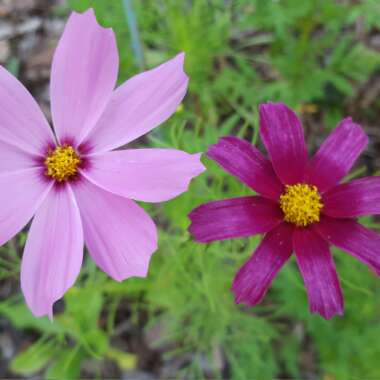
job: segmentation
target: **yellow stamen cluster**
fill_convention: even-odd
[[[300,227],[305,227],[320,220],[320,211],[323,206],[318,190],[315,186],[311,186],[307,184],[298,183],[294,185],[287,185],[284,193],[280,197],[280,206],[284,214],[284,220],[287,222],[293,223]]]
[[[78,166],[81,162],[80,157],[72,146],[66,145],[62,146],[58,146],[53,150],[49,152],[44,162],[45,164],[46,170],[45,174],[50,177],[54,178],[56,181],[61,182],[65,181],[77,174]]]

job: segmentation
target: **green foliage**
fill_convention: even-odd
[[[0,314],[6,317],[19,329],[33,329],[41,334],[41,338],[25,350],[20,352],[12,361],[11,370],[15,373],[23,375],[33,374],[44,370],[47,379],[71,379],[78,378],[83,360],[90,358],[98,360],[109,358],[121,364],[122,368],[134,369],[136,363],[135,356],[118,350],[109,345],[109,336],[99,325],[100,314],[104,306],[103,287],[105,278],[103,274],[93,272],[94,266],[90,263],[83,272],[93,271],[89,279],[83,283],[81,287],[74,287],[65,295],[65,312],[55,316],[53,321],[49,321],[46,317],[38,319],[33,316],[23,301],[18,297],[0,303]]]
[[[86,357],[84,353],[79,347],[77,347],[71,350],[65,349],[61,349],[55,360],[51,366],[47,369],[46,374],[46,379],[53,380],[59,380],[63,378],[68,379],[74,379],[79,378],[82,360]]]
[[[27,375],[31,373],[34,373],[42,369],[49,361],[57,350],[55,346],[53,341],[46,342],[42,340],[39,340],[17,356],[14,359],[11,364],[11,370],[16,373],[24,375]]]
[[[363,266],[343,252],[334,251],[346,299],[346,315],[327,322],[318,316],[309,314],[304,287],[294,260],[283,269],[262,305],[252,309],[235,306],[230,289],[233,276],[257,245],[260,238],[245,239],[202,245],[193,243],[187,231],[188,214],[193,207],[207,201],[249,194],[247,189],[209,160],[204,158],[208,171],[192,182],[189,192],[158,206],[145,205],[159,226],[159,251],[153,256],[148,279],[131,279],[120,284],[109,279],[98,271],[90,260],[86,261],[77,285],[66,294],[64,311],[56,314],[53,324],[47,319],[34,319],[19,296],[0,303],[0,312],[19,329],[36,331],[41,338],[14,357],[11,368],[16,374],[25,375],[43,371],[47,379],[79,378],[82,363],[90,358],[100,360],[113,359],[124,371],[136,367],[136,357],[112,347],[117,311],[128,303],[129,314],[124,317],[134,326],[143,311],[149,316],[146,331],[158,328],[161,333],[154,346],[165,347],[164,359],[190,355],[177,378],[203,378],[206,366],[210,377],[220,378],[222,374],[221,358],[227,359],[230,379],[271,379],[275,377],[303,377],[311,371],[320,379],[380,378],[378,367],[380,323],[380,282]],[[190,91],[183,105],[169,121],[148,135],[148,145],[155,147],[171,147],[193,152],[205,151],[223,135],[234,134],[258,143],[257,105],[265,100],[283,101],[299,110],[307,104],[322,112],[327,131],[344,113],[344,104],[380,66],[380,55],[360,41],[355,34],[354,22],[363,17],[365,29],[380,28],[380,12],[377,0],[362,1],[355,5],[327,0],[298,1],[226,0],[146,0],[134,2],[147,64],[149,68],[182,51],[186,51],[186,70],[190,76]],[[69,0],[70,6],[79,12],[93,6],[100,23],[116,31],[121,60],[120,82],[137,72],[130,45],[128,28],[120,0]],[[13,244],[24,243],[16,239],[3,248],[0,277],[17,277],[20,262]],[[379,228],[370,220],[363,220],[367,224]],[[312,362],[311,370],[306,362]]]

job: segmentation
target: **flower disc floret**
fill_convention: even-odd
[[[46,170],[45,174],[59,182],[65,181],[73,177],[77,174],[78,170],[81,160],[78,154],[72,146],[68,145],[58,146],[53,150],[49,151],[44,163],[45,163]]]
[[[287,185],[284,193],[280,197],[280,207],[284,214],[284,219],[286,222],[293,223],[299,227],[305,227],[320,220],[320,212],[323,206],[317,187],[301,183],[293,185]]]

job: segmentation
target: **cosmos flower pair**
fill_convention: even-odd
[[[139,149],[115,150],[148,132],[163,122],[174,112],[186,93],[188,80],[183,70],[184,55],[180,54],[157,68],[135,76],[114,90],[118,71],[118,55],[113,31],[98,26],[93,11],[82,14],[73,13],[69,19],[53,59],[50,89],[54,134],[30,93],[11,75],[0,66],[0,246],[8,241],[34,217],[27,239],[21,267],[21,285],[27,304],[35,316],[52,315],[53,304],[72,286],[80,270],[85,242],[92,258],[100,268],[118,282],[133,276],[146,276],[151,255],[157,249],[157,230],[151,218],[134,200],[149,202],[166,201],[186,191],[191,179],[204,171],[199,155],[168,149]],[[380,237],[354,221],[357,216],[380,213],[380,178],[366,178],[339,185],[367,143],[367,138],[360,127],[349,119],[344,119],[322,146],[312,160],[308,160],[301,124],[294,113],[283,104],[265,104],[260,107],[261,136],[270,156],[270,161],[248,142],[232,137],[225,137],[209,149],[208,156],[260,195],[213,202],[199,207],[192,212],[190,231],[200,243],[265,233],[265,237],[253,255],[237,274],[232,287],[237,301],[253,305],[261,301],[275,276],[294,251],[307,289],[312,312],[317,312],[326,318],[343,313],[343,297],[329,247],[330,242],[353,255],[380,274]]]

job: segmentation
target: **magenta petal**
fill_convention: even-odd
[[[326,319],[329,319],[335,315],[343,315],[343,297],[334,262],[327,243],[317,234],[310,229],[303,229],[296,229],[293,236],[294,242],[294,248],[298,265],[302,275],[307,290],[310,308],[311,313],[318,313]]]
[[[35,316],[47,315],[52,318],[52,309],[54,302],[61,298],[64,294],[74,283],[80,271],[83,254],[83,233],[79,211],[72,190],[68,186],[56,188],[51,191],[36,214],[31,227],[26,244],[21,267],[21,287],[28,305]]]
[[[252,306],[256,305],[263,299],[275,276],[292,254],[292,237],[293,225],[283,223],[268,233],[254,253],[238,272],[233,282],[232,290],[235,295],[235,299],[236,303],[243,303]]]
[[[323,205],[324,203],[323,213],[331,217],[344,218],[355,217],[374,214],[380,214],[380,177],[367,177],[351,181],[348,183],[337,185],[326,192],[323,196]]]
[[[93,10],[89,10],[82,14],[72,13],[68,21],[55,53],[52,65],[51,80],[50,86],[52,115],[55,129],[60,142],[75,141],[77,145],[97,122],[105,107],[110,99],[116,83],[118,72],[118,53],[114,34],[112,30],[103,28],[97,23]]]
[[[41,204],[52,187],[52,183],[48,182],[43,176],[40,168],[32,168],[28,169],[16,171],[8,173],[0,173],[0,246],[9,240],[26,225],[33,216]]]
[[[294,112],[284,104],[280,103],[267,103],[260,105],[260,131],[261,137],[269,153],[274,169],[278,176],[284,184],[292,184],[304,181],[303,180],[308,161],[307,150],[304,137],[303,129],[300,121]]]
[[[83,178],[73,188],[77,198],[82,218],[85,242],[93,259],[100,268],[115,280],[120,281],[133,276],[143,277],[147,275],[151,255],[157,248],[157,232],[155,224],[147,213],[133,201],[102,190]]]
[[[139,74],[133,77],[116,89],[107,108],[97,124],[86,140],[86,144],[90,146],[97,152],[105,152],[121,146],[147,133],[162,123],[172,115],[182,101],[187,91],[188,79],[183,68],[185,54],[181,53],[172,59],[153,69]]]
[[[189,232],[193,235],[196,241],[205,243],[206,242],[231,238],[244,237],[267,232],[272,229],[282,221],[283,217],[278,205],[274,202],[265,198],[257,196],[248,196],[239,198],[229,199],[211,202],[200,206],[194,209],[188,216],[192,222],[189,228]]]
[[[138,149],[134,150],[122,150],[105,153],[90,157],[90,162],[89,169],[82,172],[91,182],[102,188],[116,194],[133,199],[148,202],[156,202],[165,201],[173,198],[186,191],[190,183],[191,179],[203,172],[205,169],[200,160],[200,154],[189,154],[182,151],[171,149]]]
[[[343,177],[349,172],[358,157],[368,142],[368,138],[360,126],[353,122],[351,118],[346,118],[335,128],[321,146],[318,151],[312,159],[309,166],[308,181],[317,186],[320,192],[325,191],[340,182]]]
[[[345,251],[370,267],[380,276],[380,235],[364,227],[354,220],[348,219],[335,219],[324,216],[319,223],[315,224],[315,230],[327,241]]]
[[[209,147],[207,156],[217,162],[225,170],[236,177],[255,191],[260,194],[266,197],[277,200],[283,191],[283,186],[274,172],[270,161],[263,156],[253,145],[244,140],[231,136],[220,138],[218,143]]]
[[[24,86],[12,75],[0,65],[0,97],[1,101],[0,110],[0,141],[33,155],[41,155],[48,146],[54,143],[54,137],[49,125],[36,102]]]

